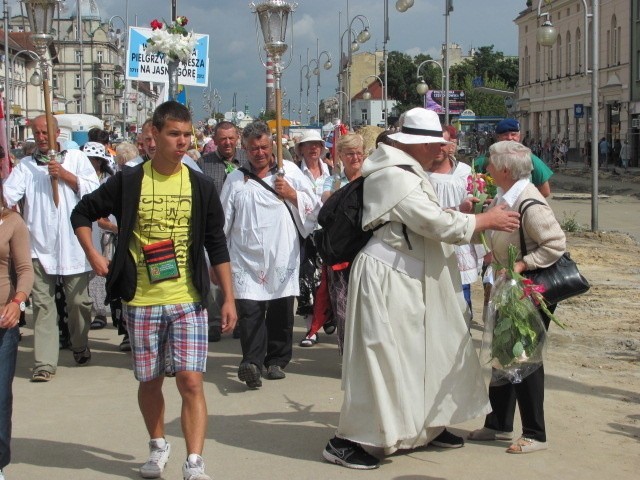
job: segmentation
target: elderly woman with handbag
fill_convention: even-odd
[[[488,242],[492,251],[494,264],[507,266],[509,245],[515,246],[519,251],[514,270],[526,276],[526,272],[551,266],[564,255],[566,242],[565,235],[545,199],[529,179],[532,168],[531,151],[520,143],[513,141],[501,141],[490,147],[487,169],[498,187],[498,194],[491,206],[505,204],[510,209],[521,213],[520,231],[508,232],[491,231],[488,236]],[[519,383],[503,383],[489,386],[489,394],[492,410],[486,417],[484,427],[470,433],[469,440],[480,441],[509,440],[513,439],[513,420],[517,403],[519,407],[523,431],[523,435],[507,449],[507,453],[528,453],[547,448],[544,415],[544,366],[538,368]],[[551,319],[540,310],[544,324],[547,330]],[[549,312],[554,312],[556,305],[548,305]]]

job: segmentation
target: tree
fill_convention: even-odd
[[[514,90],[517,86],[518,80],[518,60],[515,58],[505,58],[503,52],[494,52],[494,45],[479,47],[471,58],[467,58],[462,62],[450,67],[450,83],[458,88],[465,82],[467,76],[478,77],[492,81],[497,80],[503,81],[506,85],[506,89]]]
[[[465,79],[461,88],[459,89],[464,91],[466,100],[465,108],[472,110],[479,116],[507,116],[507,110],[502,96],[488,93],[482,93],[473,87],[473,77],[469,74]],[[504,81],[497,79],[492,80],[485,77],[484,84],[487,87],[503,90],[506,90],[510,87]]]

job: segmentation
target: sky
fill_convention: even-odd
[[[249,7],[249,0],[176,0],[178,15],[185,15],[189,20],[188,29],[210,36],[209,58],[210,62],[209,83],[221,96],[220,111],[230,111],[235,93],[238,110],[243,110],[246,103],[251,114],[257,115],[265,104],[265,70],[259,58],[256,33],[255,16]],[[301,66],[307,64],[307,48],[311,59],[316,58],[316,41],[320,52],[327,51],[332,56],[333,69],[321,71],[320,99],[336,94],[340,35],[348,29],[347,17],[351,22],[354,30],[359,31],[362,24],[355,16],[364,14],[370,25],[371,39],[360,47],[359,52],[373,52],[376,48],[382,51],[384,28],[384,0],[298,0],[298,6],[293,15],[293,49],[288,35],[292,60],[282,77],[282,84],[286,92],[284,103],[290,99],[292,111],[298,108],[299,100]],[[451,43],[459,43],[465,53],[472,47],[491,45],[506,55],[517,55],[517,28],[513,21],[525,7],[525,0],[453,0],[454,11],[450,15],[449,39]],[[445,34],[444,0],[415,0],[413,7],[402,14],[395,9],[395,0],[389,0],[389,39],[387,48],[409,54],[427,53],[438,59]],[[148,27],[153,18],[170,20],[172,0],[95,0],[105,21],[115,15],[127,18],[127,3],[129,25]],[[190,86],[187,90],[197,120],[206,116],[203,106],[203,88]],[[316,76],[311,78],[310,102],[315,102]],[[69,10],[75,10],[76,0],[66,0]],[[306,79],[303,78],[303,102],[306,102]],[[19,13],[19,7],[12,5],[12,14]],[[122,22],[116,19],[113,26],[120,27]],[[321,63],[325,63],[326,55],[322,54]]]

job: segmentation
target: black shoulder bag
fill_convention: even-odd
[[[587,280],[580,273],[576,264],[571,258],[569,253],[565,252],[554,264],[548,267],[522,272],[524,276],[530,279],[536,284],[544,286],[545,291],[542,295],[548,305],[553,305],[567,299],[584,293],[589,290],[590,286]],[[523,258],[527,253],[522,224],[522,219],[525,212],[529,207],[536,204],[545,205],[543,202],[535,199],[526,199],[520,204],[519,212],[521,216],[519,234],[520,232],[520,247]]]

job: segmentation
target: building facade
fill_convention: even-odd
[[[585,36],[585,13],[591,13],[588,1],[589,12],[585,12],[583,0],[556,0],[543,6],[558,32],[557,40],[552,47],[543,47],[537,43],[536,32],[544,19],[537,18],[537,2],[523,11],[514,21],[518,26],[520,67],[517,112],[520,118],[523,134],[540,141],[566,139],[574,158],[582,157],[590,137],[591,114],[597,115],[600,137],[606,137],[611,144],[628,139],[631,143],[634,134],[631,123],[630,56],[630,32],[631,4],[630,0],[611,0],[600,3],[599,20],[600,27],[594,43],[592,36]],[[587,73],[591,62],[589,50],[594,44],[598,47],[600,69],[595,73],[599,80],[598,105],[591,106],[592,73]]]

